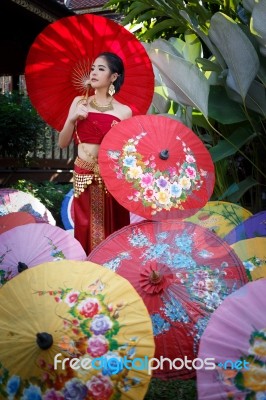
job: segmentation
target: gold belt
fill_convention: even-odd
[[[96,162],[92,161],[90,162],[83,160],[79,157],[76,157],[74,164],[80,168],[91,171],[95,172],[93,173],[99,175],[100,175],[99,166]]]
[[[73,180],[74,196],[78,198],[80,194],[83,193],[86,188],[95,181],[99,186],[100,187],[106,190],[105,187],[104,183],[99,173],[99,167],[97,163],[93,162],[94,161],[90,162],[80,159],[82,158],[77,157],[74,162],[75,165],[85,170],[89,171],[91,172],[87,174],[83,174],[77,173],[75,170],[73,173]]]

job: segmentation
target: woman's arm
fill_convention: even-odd
[[[66,120],[63,128],[59,134],[58,143],[59,147],[63,149],[63,148],[67,147],[71,143],[76,121],[79,119],[84,119],[88,116],[88,111],[85,105],[81,102],[79,103],[80,100],[82,100],[82,97],[78,96],[73,101],[70,107],[68,116]]]

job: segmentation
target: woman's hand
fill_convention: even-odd
[[[76,121],[79,120],[83,120],[87,118],[88,114],[87,104],[87,100],[84,98],[77,101],[76,107],[71,109],[69,115],[69,119],[75,124]]]
[[[64,126],[59,135],[58,142],[60,148],[64,148],[66,147],[71,143],[72,137],[76,122],[79,119],[83,119],[87,118],[88,114],[88,111],[86,106],[87,102],[86,98],[82,98],[76,97],[73,101],[70,108],[68,116],[65,122]]]

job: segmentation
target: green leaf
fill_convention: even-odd
[[[170,43],[177,49],[178,53],[182,55],[184,59],[194,64],[196,63],[196,59],[201,55],[202,48],[200,40],[199,40],[197,35],[196,35],[191,31],[187,31],[185,34],[185,41],[184,41],[179,38],[175,38],[173,37],[169,39],[169,43]]]
[[[159,90],[157,93],[158,87],[156,87],[152,102],[153,107],[154,106],[158,113],[167,113],[170,107],[170,103],[169,99],[166,98],[162,90]],[[163,88],[161,87],[160,87],[161,89]]]
[[[211,40],[217,47],[221,53],[228,67],[227,85],[238,93],[239,93],[243,101],[247,94],[249,87],[256,76],[259,69],[259,61],[258,56],[252,44],[244,33],[240,28],[237,23],[223,13],[217,12],[211,19],[211,23],[209,31],[209,36]]]
[[[259,181],[258,183],[253,177],[249,176],[244,180],[240,182],[237,184],[233,184],[233,186],[234,190],[230,192],[230,188],[224,193],[225,194],[218,199],[220,200],[225,199],[225,198],[229,201],[233,203],[237,203],[241,198],[248,190],[254,186],[259,185]]]
[[[222,68],[226,68],[226,65],[222,56],[220,52],[210,39],[209,37],[203,29],[198,25],[198,21],[190,17],[186,11],[180,10],[180,15],[188,22],[191,29],[198,35],[208,48],[215,57],[217,61]]]
[[[212,159],[214,163],[233,155],[246,143],[258,135],[256,133],[252,134],[250,130],[246,128],[242,127],[236,130],[233,134],[228,137],[228,141],[226,140],[220,140],[217,145],[209,149]]]
[[[181,47],[174,45],[177,43],[170,40],[161,39],[161,38],[152,42],[150,49],[158,49],[167,53],[184,58],[182,54],[182,49],[179,48]],[[185,43],[182,41],[181,41],[181,42]]]
[[[229,124],[241,122],[247,120],[247,118],[240,104],[233,100],[229,98],[224,87],[220,86],[215,86],[211,85],[210,88],[208,110],[208,116],[219,122],[223,124]]]
[[[145,11],[150,8],[150,7],[144,4],[140,5],[139,3],[138,6],[133,8],[131,7],[129,12],[123,20],[123,25],[126,25],[134,20],[138,15],[143,13]]]
[[[179,57],[161,50],[151,48],[149,55],[153,64],[158,68],[166,86],[174,92],[182,105],[191,106],[201,111],[207,119],[208,111],[208,106],[209,84],[207,80],[195,65]]]
[[[263,55],[266,56],[266,23],[265,25],[266,17],[266,4],[265,0],[264,1],[260,1],[255,3],[252,13],[252,15],[250,23],[250,29],[253,34],[256,35],[256,38],[260,44],[260,50]]]
[[[203,58],[198,57],[196,60],[196,62],[203,71],[214,71],[220,73],[221,73],[221,67],[217,64],[210,60]]]
[[[256,112],[264,117],[266,117],[266,95],[264,85],[263,85],[259,82],[254,80],[251,85],[248,91],[245,101],[245,105],[248,109]],[[237,102],[242,103],[242,99],[241,98],[237,93],[232,90],[228,89],[227,91],[229,97]]]
[[[158,33],[168,29],[171,27],[176,26],[176,22],[174,19],[168,18],[170,19],[166,19],[161,22],[157,23],[156,24],[154,27],[149,29],[143,36],[145,40],[151,40],[154,36],[154,35],[158,34]]]

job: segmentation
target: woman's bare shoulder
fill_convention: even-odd
[[[72,108],[77,106],[77,104],[82,98],[82,96],[75,96],[77,97],[73,97],[75,98],[73,99],[70,107]]]
[[[121,117],[119,118],[122,120],[132,117],[132,111],[130,107],[124,104],[120,103],[116,101],[115,103],[116,107],[116,108],[118,112]]]

